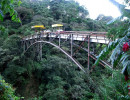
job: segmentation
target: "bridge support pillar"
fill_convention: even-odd
[[[25,41],[25,48],[28,48],[29,46],[29,45],[28,41]]]
[[[61,36],[59,32],[59,48],[60,46]]]
[[[40,59],[38,60],[42,60],[42,43],[40,43],[39,50],[39,55]]]
[[[73,55],[73,34],[71,34],[71,58]]]
[[[42,60],[42,43],[40,41],[39,46],[39,60]],[[40,35],[39,40],[42,41],[41,36],[41,32]]]
[[[25,46],[25,41],[23,41],[23,49],[24,53],[26,49],[25,47],[26,45]]]
[[[90,68],[90,58],[89,60],[90,52],[90,35],[88,35],[88,72]]]

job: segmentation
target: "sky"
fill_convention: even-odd
[[[112,4],[109,0],[74,0],[80,3],[78,4],[85,6],[89,12],[89,17],[93,19],[96,19],[99,14],[104,14],[106,16],[112,16],[114,18],[119,17],[121,14],[117,7]],[[115,0],[117,1],[121,3],[122,3],[123,0]]]

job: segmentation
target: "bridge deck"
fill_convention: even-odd
[[[111,41],[107,38],[106,37],[106,32],[91,32],[83,31],[85,32],[81,31],[83,32],[79,31],[80,32],[76,31],[66,31],[64,32],[59,33],[57,32],[50,32],[46,33],[36,34],[29,36],[23,38],[23,40],[27,40],[34,39],[41,37],[41,38],[46,37],[56,37],[57,35],[57,38],[66,39],[71,39],[70,37],[72,36],[72,39],[77,41],[84,41],[87,36],[90,36],[90,42],[100,43],[107,44]]]

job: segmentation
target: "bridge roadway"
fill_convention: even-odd
[[[42,32],[42,33],[38,35],[39,34],[35,34],[28,36],[24,37],[23,40],[27,40],[34,39],[41,37],[41,38],[46,37],[53,38],[57,37],[55,38],[66,39],[73,39],[75,42],[75,40],[78,41],[84,41],[86,37],[89,37],[90,38],[90,42],[100,43],[104,44],[107,44],[111,41],[106,37],[106,33],[108,32],[95,32],[81,31],[65,31],[61,32]]]

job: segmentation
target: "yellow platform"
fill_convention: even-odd
[[[45,29],[44,25],[36,25],[34,26],[30,27],[32,28],[40,28]]]
[[[52,27],[62,27],[64,25],[60,24],[53,24]]]

